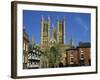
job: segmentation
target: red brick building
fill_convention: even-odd
[[[67,49],[66,52],[66,65],[69,66],[74,66],[80,64],[78,63],[79,59],[78,49],[77,48],[73,48],[71,49]]]
[[[79,43],[78,49],[79,51],[79,61],[80,65],[82,65],[86,66],[91,65],[91,56],[90,47],[90,43],[81,43],[83,42]]]
[[[66,52],[66,65],[69,66],[87,66],[91,65],[91,59],[90,55],[91,57],[90,50],[90,43],[84,43],[80,42],[78,47],[74,48],[75,47],[67,49]]]

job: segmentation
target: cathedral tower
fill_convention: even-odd
[[[53,28],[52,29],[52,33],[51,38],[49,43],[51,48],[53,46],[54,46],[57,41],[57,27],[52,26]]]
[[[70,48],[73,48],[74,47],[74,43],[73,36],[71,36],[70,44]]]
[[[45,17],[42,16],[41,27],[41,44],[49,45],[48,44],[50,40],[50,18],[49,15],[47,20],[43,18]]]
[[[63,44],[65,44],[65,16],[63,20],[59,20],[58,16],[57,18],[57,39],[58,43]]]

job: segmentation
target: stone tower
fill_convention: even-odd
[[[74,41],[73,36],[71,36],[70,43],[70,48],[73,48],[74,46]]]
[[[49,15],[47,20],[43,18],[45,17],[42,16],[41,27],[41,44],[48,45],[48,44],[50,40],[50,18]]]
[[[57,19],[57,42],[61,44],[65,44],[65,16],[63,20],[59,20],[58,16]]]
[[[49,43],[51,48],[53,46],[56,44],[57,40],[57,28],[53,26],[51,38]]]
[[[58,40],[57,39],[57,28],[55,27],[53,27],[52,32],[52,39]]]
[[[55,37],[56,42],[60,44],[66,44],[65,41],[65,16],[61,21],[57,16],[56,26],[57,27],[53,28],[52,33],[51,37],[52,35],[51,39],[53,37],[54,38]],[[50,37],[50,17],[47,18],[49,19],[44,19],[43,15],[42,17],[41,26],[41,44],[44,45],[48,45],[51,40]],[[53,25],[53,27],[54,27],[54,26]]]

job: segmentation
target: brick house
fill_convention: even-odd
[[[67,49],[66,50],[66,66],[90,66],[91,64],[91,59],[90,55],[91,57],[90,48],[90,43],[86,43],[80,42],[79,45],[79,47],[78,45],[75,49],[75,47]]]

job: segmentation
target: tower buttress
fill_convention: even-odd
[[[48,16],[48,44],[50,40],[50,16]]]
[[[43,44],[43,31],[44,21],[44,17],[42,15],[41,19],[42,17],[41,22],[41,44]]]
[[[57,41],[59,44],[59,19],[57,15]]]
[[[65,39],[66,39],[65,35],[66,33],[65,34],[66,30],[65,32],[66,28],[65,25],[66,27],[65,21],[66,17],[65,19],[65,15],[63,21],[64,29],[64,44],[66,44],[66,40]]]

